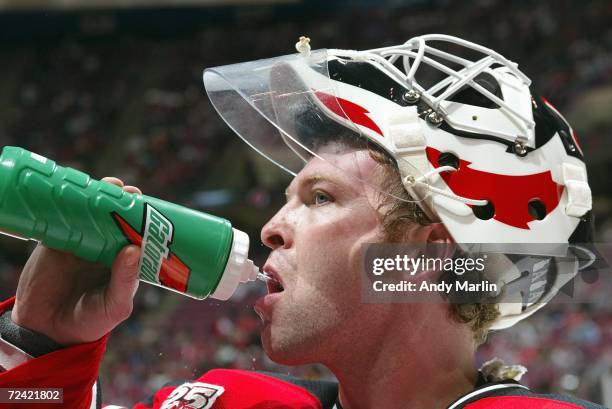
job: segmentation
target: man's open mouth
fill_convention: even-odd
[[[272,294],[281,292],[284,290],[284,286],[283,286],[279,276],[274,269],[270,268],[264,268],[264,272],[269,278],[266,282],[268,293]]]
[[[282,292],[284,289],[282,285],[274,278],[267,280],[267,287],[268,291],[270,294],[275,293]]]

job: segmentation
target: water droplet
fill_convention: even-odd
[[[264,272],[259,272],[257,276],[258,279],[262,281],[266,282],[270,280],[277,281],[273,277],[268,274]]]

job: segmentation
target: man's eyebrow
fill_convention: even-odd
[[[307,187],[321,181],[326,181],[335,185],[340,184],[333,178],[317,174],[306,177],[298,184],[301,186]],[[285,195],[288,199],[291,193],[290,190],[290,185],[285,191]]]

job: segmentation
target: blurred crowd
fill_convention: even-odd
[[[202,89],[201,71],[206,67],[291,53],[299,35],[310,35],[314,48],[371,48],[400,43],[417,34],[435,32],[459,35],[497,50],[514,61],[532,78],[538,90],[563,111],[582,95],[612,82],[612,3],[606,1],[572,2],[507,2],[499,0],[482,0],[474,2],[433,2],[410,7],[356,8],[289,18],[261,17],[249,10],[228,24],[206,24],[188,35],[159,38],[119,33],[98,37],[69,36],[58,41],[3,51],[12,65],[2,68],[11,74],[0,91],[8,108],[0,111],[0,142],[22,146],[98,177],[112,174],[140,187],[147,194],[194,206],[194,193],[227,186],[238,192],[232,205],[259,227],[265,220],[252,206],[263,207],[285,187],[270,185],[253,174],[250,157],[236,138],[215,114]],[[269,361],[260,347],[258,321],[251,306],[264,287],[255,283],[227,303],[195,302],[147,285],[141,286],[133,317],[112,335],[101,377],[105,400],[126,405],[142,399],[157,387],[174,380],[189,379],[213,367],[277,370],[311,378],[331,377],[325,369],[317,366],[284,368]],[[493,335],[479,353],[481,362],[495,356],[528,366],[527,383],[540,391],[561,391],[600,401],[599,378],[612,364],[612,314],[608,288],[600,287],[590,304],[555,304],[512,329]],[[3,248],[0,260],[0,296],[12,295],[25,254]],[[609,190],[594,190],[600,240],[612,240],[612,220],[608,216],[612,197]],[[587,154],[600,148],[612,131],[611,122],[577,130]],[[590,179],[607,179],[612,156],[609,152]],[[254,258],[265,258],[265,249],[255,246]]]

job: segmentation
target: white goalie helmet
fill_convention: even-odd
[[[505,328],[528,316],[544,305],[578,272],[579,261],[564,246],[573,243],[585,243],[591,240],[591,195],[581,148],[570,125],[548,101],[532,92],[530,79],[514,63],[492,50],[456,37],[433,34],[415,37],[400,45],[362,51],[332,49],[311,51],[307,39],[302,38],[296,46],[300,52],[292,55],[207,69],[204,73],[205,88],[215,108],[228,125],[253,148],[288,172],[295,174],[313,157],[328,160],[317,148],[335,138],[350,138],[352,142],[381,148],[395,160],[407,192],[432,220],[443,222],[457,243],[471,244],[478,243],[512,244],[521,249],[508,256],[502,249],[495,261],[503,285],[517,284],[531,291],[508,292],[498,305],[502,316],[492,325],[494,329]],[[360,180],[387,192],[373,180],[361,175]]]

